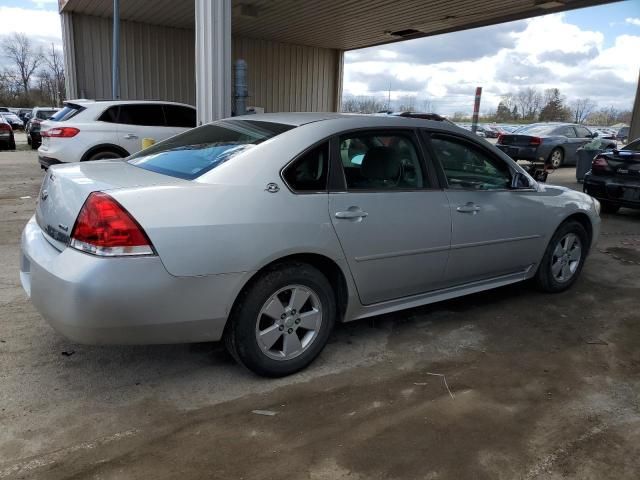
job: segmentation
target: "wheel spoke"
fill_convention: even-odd
[[[579,261],[581,257],[581,248],[578,246],[574,247],[569,253],[569,259],[572,261]]]
[[[292,289],[291,293],[291,297],[289,303],[289,308],[298,312],[302,308],[309,298],[311,294],[307,290],[296,287]]]
[[[285,335],[283,345],[283,353],[286,358],[301,350],[302,349],[302,345],[296,333]]]
[[[565,280],[569,279],[570,278],[572,274],[571,269],[569,264],[568,263],[562,266],[562,279]]]
[[[304,328],[308,330],[318,330],[321,318],[321,313],[316,309],[312,310],[299,315],[300,321],[299,327]]]
[[[576,241],[576,237],[575,235],[570,233],[571,234],[567,234],[564,240],[564,244],[563,248],[565,252],[566,252],[570,251]]]
[[[266,329],[259,332],[259,338],[262,343],[267,350],[272,348],[273,346],[283,334],[279,329],[278,325],[272,325]]]
[[[559,260],[552,264],[551,269],[552,273],[555,278],[557,278],[560,276],[562,269],[562,262]]]
[[[275,320],[279,320],[285,311],[285,309],[282,303],[277,296],[274,296],[269,303],[266,308],[263,309],[262,313],[265,314]]]
[[[556,246],[553,253],[554,257],[558,258],[562,256],[564,253],[563,247],[562,246],[562,242],[559,242]]]

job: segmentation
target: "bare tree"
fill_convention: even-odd
[[[434,107],[433,103],[430,99],[426,98],[425,98],[420,101],[420,108],[421,108],[423,112],[432,112],[434,111]]]
[[[2,48],[4,55],[12,61],[17,71],[23,90],[26,96],[29,91],[29,86],[31,78],[36,70],[41,64],[43,59],[43,55],[40,49],[34,49],[28,37],[23,33],[15,33],[3,39]]]
[[[572,111],[574,123],[584,123],[587,118],[594,111],[597,106],[597,104],[589,98],[582,98],[576,99],[570,102],[570,107]]]
[[[412,95],[406,95],[399,98],[398,101],[398,111],[415,111],[417,101],[416,96]]]
[[[534,120],[542,105],[543,98],[539,91],[531,87],[527,87],[517,92],[515,98],[515,102],[519,108],[523,119]]]
[[[385,101],[372,96],[353,96],[349,95],[342,98],[342,111],[348,113],[373,113],[381,111],[385,108]]]
[[[65,99],[65,77],[62,53],[60,52],[52,42],[51,47],[43,58],[45,67],[39,73],[41,86],[41,90],[46,93],[50,100],[51,105],[61,106],[62,101]]]

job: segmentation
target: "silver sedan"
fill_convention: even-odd
[[[108,160],[51,167],[45,174],[35,215],[26,226],[22,238],[21,282],[37,309],[57,331],[76,342],[102,344],[176,343],[224,340],[235,358],[253,371],[268,376],[288,375],[305,367],[323,350],[335,322],[354,320],[426,304],[531,279],[546,292],[560,292],[574,284],[597,237],[600,223],[598,202],[587,195],[561,187],[538,184],[510,158],[480,138],[447,122],[395,117],[318,114],[257,114],[214,122],[173,137],[124,160]]]

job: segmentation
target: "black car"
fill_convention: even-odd
[[[575,124],[549,123],[539,123],[523,127],[510,134],[499,136],[496,146],[515,160],[528,160],[534,162],[543,162],[554,168],[558,168],[564,165],[577,165],[577,150],[598,136],[584,126]],[[616,141],[603,139],[600,148],[604,150],[616,148]]]
[[[603,212],[614,213],[621,207],[640,209],[640,138],[618,150],[604,152],[596,156],[592,163],[591,170],[584,176],[583,188],[584,192],[594,197],[600,201]]]
[[[31,148],[35,150],[39,147],[41,143],[40,124],[54,115],[59,109],[52,109],[37,107],[32,110],[32,115],[27,123],[25,127],[25,132],[27,136],[27,141]]]
[[[20,118],[15,114],[11,112],[0,112],[0,116],[2,116],[7,123],[9,123],[14,131],[20,129],[20,130],[24,129],[24,124]]]

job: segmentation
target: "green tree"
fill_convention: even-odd
[[[511,111],[507,105],[501,101],[498,105],[496,110],[495,117],[495,122],[508,122],[513,119]]]
[[[564,103],[564,98],[560,93],[559,89],[555,88],[545,91],[546,103],[540,112],[539,117],[539,121],[566,121],[570,119],[572,115],[571,111]]]

